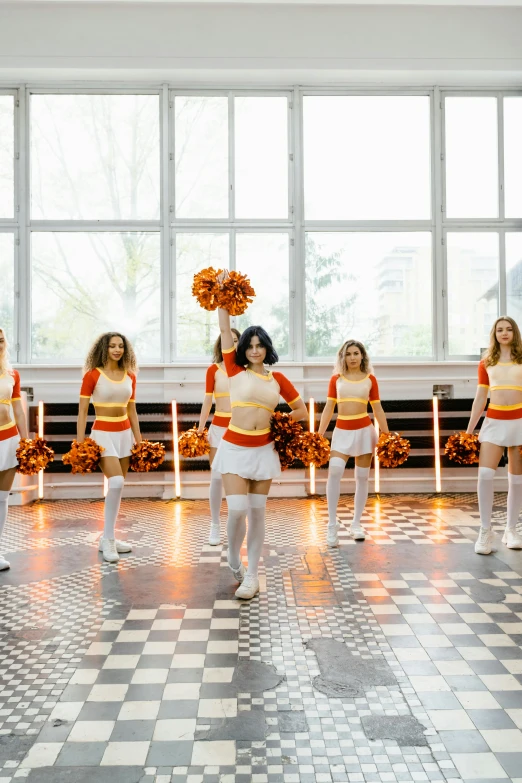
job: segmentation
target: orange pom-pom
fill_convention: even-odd
[[[410,441],[402,437],[397,433],[381,433],[378,441],[376,450],[381,466],[385,468],[395,468],[402,464],[407,460],[410,450]]]
[[[318,433],[303,432],[299,440],[296,450],[296,458],[303,463],[308,468],[312,463],[317,467],[321,467],[329,460],[330,450],[330,443],[326,438]]]
[[[255,296],[255,291],[250,284],[250,280],[244,275],[236,271],[231,271],[227,279],[223,282],[218,295],[218,306],[228,311],[231,316],[235,316],[242,315],[247,309],[249,304],[254,300],[251,298]]]
[[[178,437],[178,449],[181,456],[187,458],[200,457],[210,453],[210,445],[207,439],[208,430],[205,428],[203,432],[199,433],[195,425]]]
[[[74,440],[70,451],[63,455],[63,463],[71,465],[73,473],[91,473],[95,471],[99,464],[102,453],[105,449],[92,439],[88,437],[80,443]]]
[[[275,412],[270,421],[271,434],[275,445],[275,448],[278,453],[282,471],[287,468],[298,458],[296,452],[303,434],[302,426],[291,418],[290,414],[282,412]]]
[[[165,458],[165,447],[160,442],[152,442],[147,440],[143,440],[138,444],[134,445],[131,450],[130,469],[136,472],[148,472],[157,469],[163,462]]]
[[[218,296],[221,292],[221,287],[217,280],[217,276],[222,270],[217,271],[211,267],[199,271],[194,276],[192,288],[192,293],[196,298],[201,307],[208,311],[214,311],[218,306]]]
[[[54,460],[54,452],[40,436],[33,439],[28,439],[22,438],[17,449],[16,454],[19,464],[16,471],[24,475],[34,475],[46,468],[48,464]]]
[[[461,465],[470,465],[477,464],[479,460],[480,444],[478,438],[475,434],[469,434],[462,431],[453,434],[449,437],[445,447],[445,453],[451,461]]]

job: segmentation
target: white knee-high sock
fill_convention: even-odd
[[[494,493],[494,484],[495,470],[487,467],[479,467],[478,474],[478,485],[477,489],[481,526],[485,529],[491,529],[491,517],[493,505]]]
[[[248,562],[247,574],[253,576],[257,577],[258,573],[259,561],[261,556],[265,535],[265,523],[267,495],[248,493],[248,527],[247,540]]]
[[[228,547],[228,562],[234,568],[238,568],[240,563],[240,550],[246,534],[247,495],[228,495],[226,499],[228,507],[227,527]]]
[[[354,500],[354,512],[352,525],[356,527],[360,527],[360,520],[365,507],[368,496],[369,486],[369,479],[370,467],[367,468],[355,466],[355,474],[356,488]]]
[[[113,476],[108,479],[108,491],[105,499],[104,516],[104,528],[103,537],[109,539],[115,539],[115,525],[120,506],[124,482],[124,476]]]
[[[507,508],[507,528],[515,530],[518,520],[520,511],[522,507],[522,475],[515,475],[508,472],[508,485]]]
[[[7,519],[8,509],[8,503],[9,491],[0,491],[0,538],[1,536]]]
[[[211,525],[219,527],[220,525],[220,513],[222,497],[222,473],[211,469],[211,476],[209,494],[209,500],[211,515]]]
[[[330,459],[326,492],[328,508],[328,526],[335,527],[337,520],[337,510],[340,494],[341,481],[345,467],[345,460],[338,457],[334,457]]]

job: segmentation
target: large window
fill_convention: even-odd
[[[503,312],[522,322],[522,90],[412,90],[272,89],[191,89],[152,86],[102,89],[87,85],[83,88],[0,89],[0,319],[10,338],[12,359],[25,363],[81,363],[92,339],[103,329],[122,330],[135,342],[140,363],[206,363],[218,334],[217,315],[200,309],[191,293],[193,274],[207,266],[237,270],[249,276],[257,295],[247,312],[233,320],[238,329],[260,323],[270,334],[282,360],[331,363],[339,345],[350,336],[365,341],[374,361],[476,360],[486,344],[493,320]]]

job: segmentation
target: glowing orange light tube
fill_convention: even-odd
[[[439,417],[438,397],[433,397],[433,409],[434,431],[434,442],[435,464],[435,471],[436,491],[441,493],[441,473],[440,450],[440,440]]]
[[[379,494],[380,488],[380,466],[379,459],[375,451],[374,474],[374,491]],[[374,423],[375,429],[378,439],[380,430],[378,421],[375,418]]]
[[[173,450],[174,469],[175,477],[175,497],[180,499],[181,493],[180,468],[178,445],[178,432],[177,409],[177,402],[173,400],[171,401],[172,413]]]
[[[314,398],[310,398],[309,403],[309,430],[312,434],[315,430],[315,403]],[[310,494],[315,494],[316,489],[315,486],[315,464],[310,464],[309,470],[310,472]]]
[[[43,438],[44,434],[44,403],[40,400],[38,403],[38,436]],[[44,494],[44,473],[43,469],[38,472],[38,498],[43,500]]]

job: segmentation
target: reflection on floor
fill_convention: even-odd
[[[3,548],[13,567],[0,575],[0,783],[24,779],[32,783],[132,783],[136,781],[250,783],[346,781],[375,783],[401,781],[522,781],[522,553],[505,549],[499,542],[497,555],[481,558],[472,551],[479,519],[474,495],[411,495],[371,498],[363,522],[369,534],[366,542],[355,542],[349,537],[350,498],[343,498],[341,547],[332,551],[325,546],[325,500],[270,500],[260,596],[248,603],[237,602],[224,546],[207,546],[208,514],[205,502],[123,501],[119,531],[135,548],[116,565],[103,564],[97,545],[103,510],[101,501],[59,501],[11,510]],[[505,495],[496,495],[494,524],[500,528],[505,518]]]

